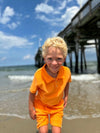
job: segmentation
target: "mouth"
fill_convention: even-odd
[[[59,68],[60,67],[52,67],[52,71],[57,72],[58,72]]]

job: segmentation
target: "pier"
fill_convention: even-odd
[[[82,74],[83,70],[84,72],[84,68],[86,71],[87,67],[85,53],[86,46],[90,46],[91,48],[91,45],[95,45],[96,52],[97,58],[97,71],[100,75],[100,0],[88,0],[86,3],[78,12],[71,20],[71,21],[68,26],[64,28],[64,29],[57,35],[63,38],[66,42],[68,46],[69,51],[68,56],[69,54],[70,64],[70,68],[73,69],[73,63],[72,56],[72,52],[74,52],[75,56],[75,73],[79,73],[80,70]],[[80,63],[80,69],[79,66],[79,50],[81,51],[80,54],[81,59]],[[89,43],[88,41],[90,40],[94,40],[94,43]]]

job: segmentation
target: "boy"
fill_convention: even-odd
[[[66,107],[68,98],[69,82],[71,82],[71,73],[69,69],[69,68],[63,66],[63,64],[66,58],[67,54],[67,45],[63,39],[59,37],[53,37],[55,38],[51,38],[47,39],[47,40],[42,47],[42,53],[45,63],[43,67],[37,70],[35,74],[34,73],[34,78],[32,84],[30,88],[29,101],[29,112],[30,116],[34,121],[36,118],[37,122],[37,128],[39,129],[39,133],[48,133],[48,127],[49,117],[50,119],[50,123],[52,127],[52,133],[61,133],[62,122],[63,114],[63,109]]]

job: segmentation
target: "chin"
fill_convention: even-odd
[[[55,74],[58,73],[58,70],[54,71],[51,72]]]

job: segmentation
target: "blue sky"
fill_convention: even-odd
[[[21,65],[34,64],[34,57],[37,51],[39,46],[43,45],[44,41],[49,37],[51,37],[55,36],[69,24],[72,17],[77,13],[80,8],[80,4],[81,6],[88,0],[0,0],[0,66]]]

